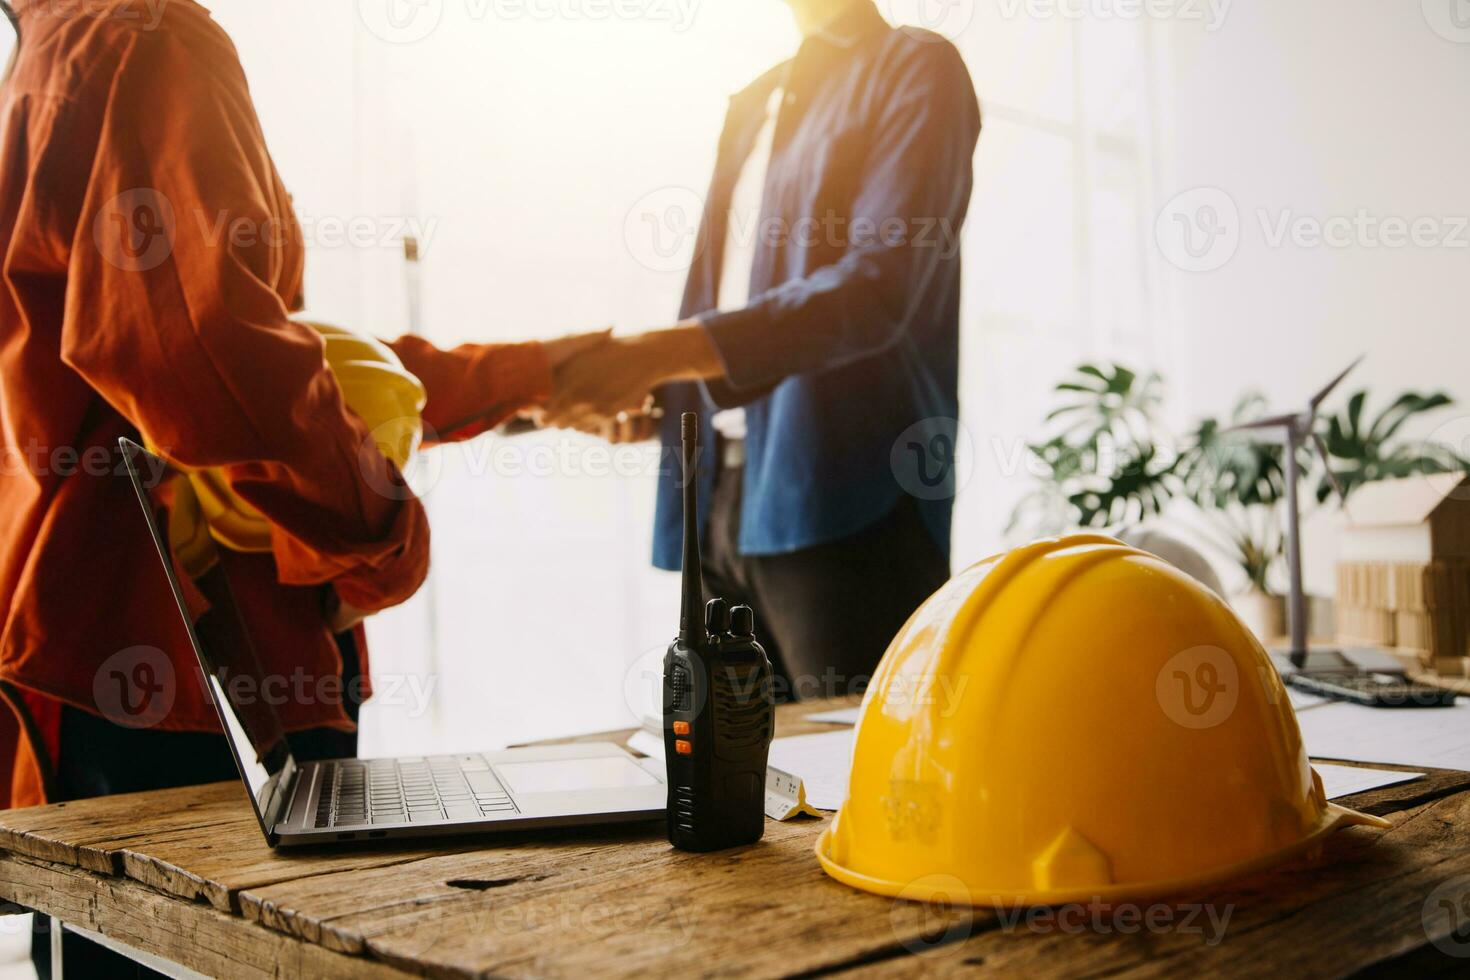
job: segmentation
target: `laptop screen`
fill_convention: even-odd
[[[254,653],[222,567],[219,563],[189,582],[209,606],[197,619],[190,611],[169,537],[168,518],[180,492],[188,492],[183,476],[164,461],[128,439],[118,441],[166,575],[238,767],[268,839],[276,820],[272,806],[281,804],[279,789],[296,769],[278,714],[261,692],[268,691],[262,669]]]

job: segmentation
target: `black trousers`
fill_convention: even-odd
[[[889,643],[915,609],[949,578],[948,560],[922,521],[912,498],[905,496],[885,519],[847,538],[787,554],[771,556],[741,556],[738,549],[743,469],[723,466],[718,470],[701,565],[707,595],[724,597],[732,603],[749,603],[757,614],[757,637],[774,662],[778,702],[862,693]]]
[[[62,710],[57,781],[62,801],[240,779],[228,746],[222,734],[160,731],[122,727],[94,714],[66,706]],[[152,978],[162,975],[70,932],[63,935],[63,970],[73,977]],[[322,728],[287,735],[292,754],[299,760],[356,757],[357,734]],[[37,913],[32,939],[31,960],[41,980],[51,976],[50,921]],[[359,657],[351,634],[341,634],[337,638],[344,665],[344,692],[359,689],[350,682],[359,676]],[[344,708],[355,722],[360,705],[348,698]]]

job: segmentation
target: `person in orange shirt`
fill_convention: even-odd
[[[179,466],[222,469],[236,493],[272,523],[270,554],[223,556],[267,673],[340,678],[366,672],[361,617],[409,598],[426,576],[429,538],[424,511],[343,400],[317,332],[291,318],[302,306],[304,244],[285,187],[272,163],[235,48],[204,8],[191,1],[94,0],[86,5],[19,0],[4,6],[21,39],[0,90],[0,525],[0,689],[16,712],[0,712],[0,806],[231,776],[229,759],[187,642],[118,457],[117,438],[146,439]],[[411,335],[389,345],[427,390],[424,427],[440,439],[466,439],[551,396],[554,368],[604,338],[590,334],[542,344],[468,345],[444,352]],[[130,729],[109,709],[111,677],[136,665],[138,649],[160,652],[169,705],[143,730]],[[341,699],[296,699],[280,708],[301,749],[351,754],[355,706]]]
[[[265,672],[311,694],[279,705],[295,752],[306,758],[355,754],[356,683],[368,674],[361,619],[411,596],[427,575],[430,536],[423,509],[345,402],[315,330],[291,319],[302,303],[304,245],[290,200],[268,152],[236,51],[224,31],[193,1],[94,0],[86,5],[19,0],[1,6],[20,37],[0,90],[0,638],[0,692],[13,710],[0,710],[0,807],[232,778],[234,768],[117,450],[118,437],[146,440],[179,466],[215,469],[271,523],[269,554],[220,553]],[[444,352],[411,335],[389,345],[427,391],[424,428],[439,439],[466,439],[551,396],[554,368],[605,338],[594,334],[541,344],[468,345]],[[69,950],[67,965],[109,971],[96,948]]]

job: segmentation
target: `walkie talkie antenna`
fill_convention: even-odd
[[[697,507],[698,417],[696,413],[686,412],[681,417],[683,496],[683,540],[682,585],[679,639],[689,645],[703,645],[707,640],[703,619],[703,596]]]

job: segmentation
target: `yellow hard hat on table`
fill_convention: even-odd
[[[427,396],[421,381],[405,369],[395,353],[379,341],[327,324],[307,323],[325,339],[324,359],[336,378],[348,408],[364,422],[381,452],[402,471],[422,441],[421,415]],[[214,562],[214,541],[236,552],[270,552],[270,526],[266,517],[236,493],[223,472],[217,469],[186,470],[187,481],[180,481],[170,516],[170,542],[184,567],[192,574],[203,573]]]
[[[848,798],[816,847],[826,873],[852,886],[890,896],[971,904],[1048,904],[1167,895],[1261,869],[1303,852],[1338,827],[1389,823],[1330,803],[1308,759],[1287,693],[1259,642],[1215,594],[1162,560],[1099,534],[1041,540],[979,563],[949,582],[917,611],[889,647],[867,692],[856,733]]]

